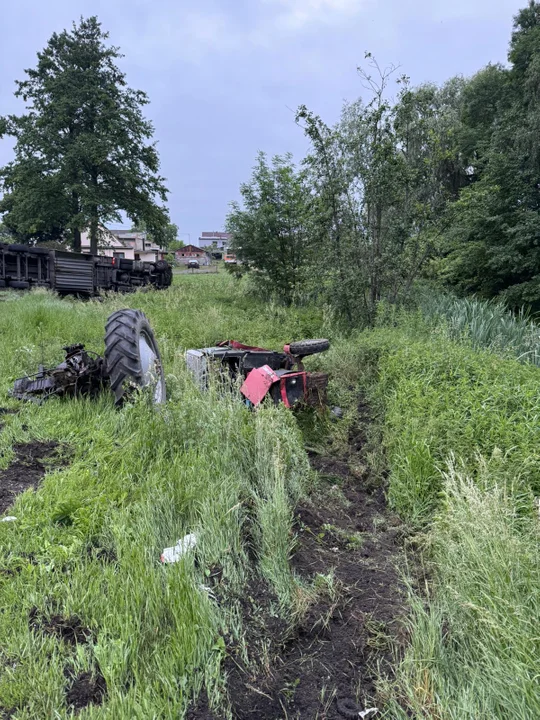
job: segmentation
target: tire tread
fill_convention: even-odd
[[[131,380],[138,384],[143,378],[140,360],[138,343],[141,323],[145,323],[151,333],[146,317],[141,310],[123,309],[115,312],[109,316],[106,324],[105,347],[105,360],[111,388],[115,396],[116,405],[120,405],[125,398],[127,381]]]
[[[310,339],[293,342],[291,342],[289,346],[291,354],[297,356],[306,356],[316,354],[328,350],[330,346],[329,340],[320,338],[318,339]]]

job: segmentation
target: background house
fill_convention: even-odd
[[[212,257],[218,259],[222,259],[223,255],[227,252],[229,246],[232,240],[232,234],[225,232],[213,231],[215,232],[203,232],[199,238],[199,247],[204,248],[211,253]]]
[[[98,254],[106,256],[153,262],[164,257],[166,251],[148,238],[147,233],[127,230],[112,230],[101,226],[98,244]],[[83,231],[81,235],[81,248],[83,253],[90,253],[90,236],[88,231]]]
[[[210,263],[210,259],[209,255],[205,249],[189,244],[175,251],[175,259],[178,264],[186,264],[191,260],[197,260],[202,265],[207,265]]]

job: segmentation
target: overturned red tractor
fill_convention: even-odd
[[[15,398],[41,402],[52,396],[92,396],[108,388],[113,392],[118,406],[137,389],[148,389],[154,404],[160,404],[166,401],[165,377],[157,343],[147,318],[140,310],[125,309],[114,312],[107,320],[104,358],[86,350],[82,343],[64,347],[65,359],[53,369],[40,366],[36,374],[17,379],[11,393]],[[199,386],[203,389],[207,387],[212,369],[216,370],[230,388],[237,379],[241,385],[240,391],[248,406],[257,406],[267,397],[290,408],[299,403],[315,406],[325,405],[328,376],[323,373],[305,371],[302,358],[329,349],[329,340],[317,339],[290,343],[280,352],[245,345],[236,341],[224,341],[215,346],[186,352],[187,364]]]
[[[248,405],[257,406],[268,396],[276,404],[282,402],[289,408],[299,402],[316,407],[325,404],[328,381],[328,375],[324,373],[306,371],[303,364],[304,357],[325,351],[329,348],[329,341],[324,338],[294,342],[284,346],[282,353],[257,347],[245,345],[236,341],[224,341],[213,347],[186,351],[186,361],[198,384],[203,388],[207,387],[209,370],[212,366],[226,370],[227,376],[234,380],[239,377],[243,381],[240,390]]]

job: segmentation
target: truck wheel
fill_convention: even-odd
[[[162,272],[166,271],[169,267],[169,263],[167,261],[163,260],[157,260],[155,264],[155,268],[157,272]]]
[[[24,290],[29,289],[30,285],[30,283],[26,281],[10,281],[9,283],[9,287],[13,289],[19,289]]]
[[[329,349],[330,345],[329,341],[326,339],[309,339],[290,343],[289,348],[290,353],[295,356],[302,356],[300,357],[311,355],[325,351]]]
[[[115,396],[117,405],[121,405],[133,388],[151,388],[154,404],[160,404],[166,402],[165,380],[160,355],[154,335],[147,318],[141,310],[125,309],[114,313],[106,320],[105,353],[106,371],[110,380],[111,388]]]

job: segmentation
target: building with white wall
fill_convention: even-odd
[[[104,227],[100,227],[100,236],[98,240],[98,254],[111,257],[152,262],[163,258],[166,251],[148,238],[145,232],[109,229]],[[90,233],[84,230],[81,234],[81,249],[83,253],[90,253]]]

